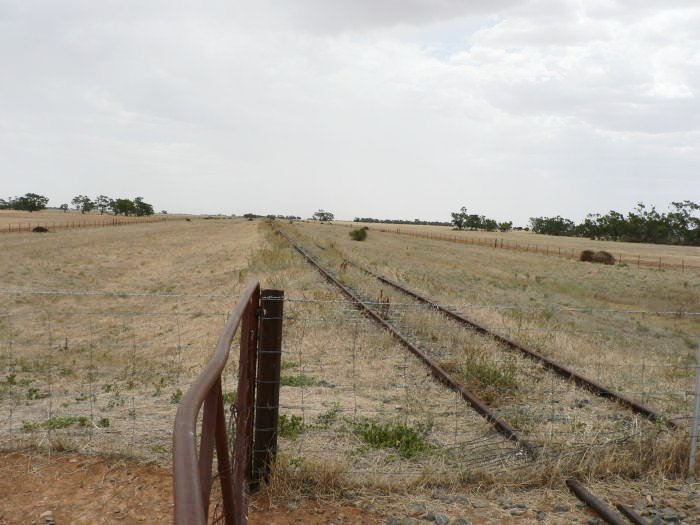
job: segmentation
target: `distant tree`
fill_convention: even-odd
[[[572,235],[574,232],[575,225],[573,221],[559,216],[554,217],[534,217],[530,218],[530,223],[532,231],[536,233],[552,235]]]
[[[70,206],[66,203],[59,205],[59,209],[63,211],[64,213],[68,211],[69,207]]]
[[[253,213],[246,213],[242,216],[245,218],[249,220],[252,220],[261,217],[260,215]]]
[[[162,210],[161,209],[160,214],[165,215],[169,214],[168,213],[168,211],[166,210]]]
[[[0,198],[0,210],[4,210],[11,209],[12,198],[9,198],[9,200],[7,200]]]
[[[32,212],[41,210],[46,208],[49,200],[48,198],[42,195],[34,193],[26,193],[24,196],[13,199],[11,205],[12,209]]]
[[[112,199],[105,195],[98,195],[94,201],[95,207],[99,210],[101,215],[105,213],[110,207],[110,202],[111,204]]]
[[[123,215],[128,216],[134,214],[134,202],[129,199],[122,198],[118,198],[110,201],[110,210],[116,215]]]
[[[154,215],[154,209],[152,205],[144,201],[142,197],[136,197],[133,202],[134,213],[138,216]]]
[[[511,230],[512,228],[513,222],[511,221],[507,221],[509,222],[502,222],[498,224],[498,227],[499,231],[503,232],[507,232]]]
[[[467,218],[468,216],[466,207],[462,207],[459,212],[451,212],[453,226],[458,230],[463,230],[466,226]]]
[[[489,231],[493,231],[498,228],[498,224],[495,220],[487,218],[482,215],[467,213],[466,207],[462,207],[458,212],[451,213],[452,219],[451,223],[456,230],[470,229],[474,230],[481,229]]]
[[[334,220],[334,214],[330,212],[319,209],[319,210],[315,212],[312,216],[313,220],[317,220],[321,222],[330,222]]]
[[[91,211],[95,208],[95,204],[88,196],[84,195],[78,195],[73,198],[71,202],[76,210],[78,210],[83,214]]]

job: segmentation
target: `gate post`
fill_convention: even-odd
[[[260,335],[258,349],[257,389],[255,407],[255,419],[252,488],[257,489],[261,483],[267,481],[277,454],[277,444],[282,343],[282,330],[284,295],[283,290],[261,290],[261,304],[262,314],[260,320]]]

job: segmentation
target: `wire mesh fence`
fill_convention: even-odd
[[[456,393],[436,381],[428,369],[387,333],[378,328],[327,285],[318,284],[285,300],[280,401],[278,475],[354,484],[405,487],[413,484],[454,482],[527,472],[534,462],[518,444],[500,434]],[[89,310],[79,295],[74,309],[33,308],[31,315],[0,311],[0,446],[122,454],[168,462],[171,456],[172,423],[181,395],[210,356],[227,315],[224,308],[187,302],[188,297],[170,297],[167,308],[160,303],[145,309],[142,296],[124,293],[118,297],[90,295]],[[474,334],[427,306],[361,281],[349,271],[346,280],[354,285],[368,305],[516,428],[550,461],[594,472],[651,469],[652,461],[681,462],[685,441],[663,427],[555,375],[533,361],[505,349],[489,337]],[[543,312],[508,304],[509,316],[503,316],[504,306],[457,304],[452,307],[474,315],[504,335],[523,342],[623,394],[648,403],[687,430],[692,413],[695,364],[690,346],[681,356],[676,344],[659,337],[645,352],[634,351],[636,337],[650,337],[636,326],[638,314],[618,312],[630,321],[625,331],[581,330],[565,322],[566,316],[608,316],[612,313],[589,309],[561,311],[543,327],[528,322],[534,315],[541,321]],[[222,377],[225,404],[235,401],[238,372],[234,352]],[[641,450],[654,450],[647,461],[634,460]],[[127,308],[132,301],[140,301],[138,308]]]

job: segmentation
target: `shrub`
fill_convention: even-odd
[[[616,260],[614,256],[610,253],[606,251],[599,251],[594,254],[593,258],[593,262],[609,265],[615,264]]]
[[[49,231],[46,227],[42,226],[37,226],[32,229],[32,232],[43,233],[45,233]]]
[[[284,414],[279,416],[278,429],[278,434],[282,437],[294,440],[301,433],[306,429],[300,416],[293,415],[290,417]]]
[[[367,230],[363,228],[359,228],[361,229],[350,230],[349,234],[352,240],[359,241],[364,241],[367,237]]]
[[[596,253],[592,250],[583,250],[580,254],[579,260],[585,262],[592,262],[595,254]]]
[[[616,260],[614,256],[610,253],[606,251],[599,251],[595,252],[591,250],[585,250],[580,253],[579,261],[590,262],[611,265],[615,264]]]

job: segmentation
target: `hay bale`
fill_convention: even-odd
[[[614,265],[617,259],[610,253],[606,251],[599,251],[594,254],[592,262],[604,264],[609,265]]]
[[[595,254],[596,253],[592,250],[583,250],[580,254],[579,260],[585,262],[592,262]]]
[[[45,233],[49,231],[48,228],[47,228],[43,226],[37,226],[32,229],[32,232],[43,233]]]

